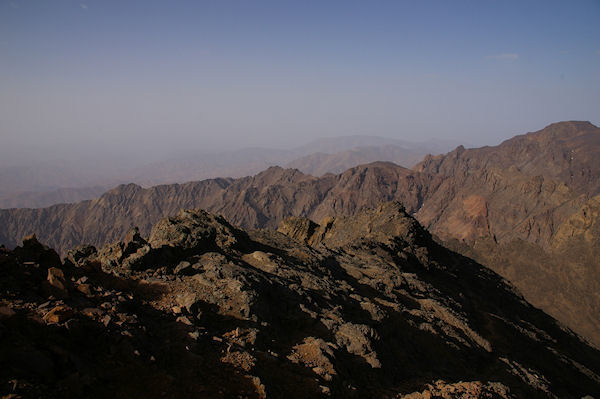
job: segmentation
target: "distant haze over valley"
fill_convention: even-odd
[[[158,184],[181,183],[218,177],[241,177],[255,174],[271,166],[295,167],[305,173],[317,176],[327,173],[339,173],[356,165],[377,161],[390,161],[405,167],[412,167],[426,155],[445,153],[461,143],[448,140],[432,140],[416,142],[380,137],[355,135],[320,139],[294,148],[284,149],[254,147],[228,151],[182,150],[172,157],[162,158],[158,157],[141,159],[125,157],[117,159],[79,159],[33,162],[26,165],[0,167],[0,208],[41,207],[59,203],[67,203],[96,198],[105,191],[119,184],[134,183],[147,187]]]

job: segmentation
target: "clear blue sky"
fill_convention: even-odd
[[[150,155],[179,149],[253,146],[293,146],[317,137],[362,134],[417,140],[439,137],[476,144],[496,143],[515,134],[539,129],[555,121],[577,119],[600,124],[600,1],[249,1],[222,1],[0,0],[0,157],[21,159],[42,154],[62,157],[72,152],[129,150]]]

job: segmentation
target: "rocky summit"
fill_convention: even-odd
[[[44,397],[303,398],[311,397],[354,398],[579,398],[600,393],[600,353],[551,317],[529,304],[506,280],[472,260],[442,247],[398,202],[391,202],[344,217],[326,218],[319,223],[298,217],[284,220],[277,230],[243,230],[228,223],[224,218],[201,210],[188,210],[159,221],[145,238],[138,229],[131,229],[124,240],[102,247],[80,246],[68,251],[64,260],[32,235],[14,250],[0,249],[0,389],[4,398]]]

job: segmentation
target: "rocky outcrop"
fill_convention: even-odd
[[[278,231],[290,237],[302,242],[307,243],[311,242],[311,239],[314,235],[319,225],[309,219],[301,217],[289,217],[281,222]]]
[[[157,223],[146,240],[133,229],[126,240],[98,249],[83,246],[70,252],[66,262],[47,269],[33,261],[22,262],[28,252],[24,247],[0,250],[0,386],[3,395],[18,397],[129,397],[316,397],[466,397],[580,397],[600,390],[600,353],[528,303],[501,277],[471,260],[441,247],[399,203],[391,202],[350,217],[333,218],[318,226],[295,218],[283,225],[316,227],[309,246],[298,229],[281,229],[295,238],[270,230],[239,230],[220,217],[203,211],[186,211]],[[43,290],[51,271],[63,283],[67,295],[60,298]],[[144,247],[150,247],[136,268],[127,267]]]
[[[480,399],[486,398],[491,399],[511,397],[510,392],[504,384],[496,383],[491,383],[483,384],[477,381],[473,382],[460,382],[452,384],[448,384],[441,380],[432,384],[428,384],[426,389],[421,392],[416,392],[411,394],[398,396],[399,398],[406,399],[418,399],[441,398],[445,399],[462,398],[475,398]]]

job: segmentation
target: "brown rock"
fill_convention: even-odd
[[[34,233],[22,239],[23,243],[21,247],[17,247],[14,251],[16,255],[26,262],[33,262],[44,268],[61,266],[60,256],[52,249],[47,246],[40,243]]]
[[[336,332],[336,339],[339,345],[345,346],[347,348],[348,352],[363,357],[368,364],[373,368],[381,368],[381,364],[377,357],[377,353],[373,349],[373,341],[378,339],[377,334],[373,329],[365,325],[359,325],[351,323],[344,323]]]
[[[132,391],[148,396],[254,397],[267,395],[297,399],[308,397],[393,397],[398,393],[414,392],[418,398],[507,398],[502,389],[509,386],[515,397],[579,397],[598,391],[600,362],[597,351],[528,303],[498,275],[471,260],[442,247],[396,202],[349,217],[333,217],[322,224],[312,247],[270,229],[236,233],[237,245],[219,247],[218,252],[198,254],[202,247],[191,247],[192,255],[182,251],[155,279],[146,270],[132,270],[128,277],[91,273],[88,281],[78,280],[76,284],[94,284],[91,298],[76,297],[67,302],[75,308],[96,304],[100,309],[82,309],[93,320],[77,317],[53,327],[38,328],[30,317],[10,317],[0,322],[0,352],[10,375],[20,375],[28,385],[52,396],[131,396]],[[11,293],[1,303],[18,306],[20,315],[34,317],[46,307],[29,287],[46,279],[46,273],[30,273],[36,265],[25,265],[9,251],[1,268],[0,290]],[[57,375],[40,378],[23,368],[14,367],[23,357],[23,347],[41,351],[55,362],[48,369]],[[182,261],[198,264],[197,273],[191,278],[174,275],[172,266]],[[45,316],[48,323],[64,321],[66,305],[59,305]],[[176,225],[177,235],[169,246],[177,255],[188,221]],[[277,262],[277,273],[268,273],[244,260]],[[170,313],[176,304],[185,316]],[[452,383],[431,383],[440,378],[450,379]],[[80,277],[81,270],[63,269]],[[118,271],[128,257],[114,264]],[[196,308],[189,316],[182,307]],[[189,221],[217,221],[209,217]],[[260,376],[255,385],[252,373]],[[202,319],[192,318],[201,311]]]
[[[301,241],[301,242],[308,243],[318,227],[318,225],[312,221],[306,218],[296,217],[290,217],[281,222],[278,228],[278,231],[294,239]]]
[[[62,298],[64,298],[68,296],[67,282],[63,272],[60,268],[52,267],[48,269],[47,276],[47,282],[49,285],[50,292],[56,296]]]
[[[182,210],[176,217],[166,218],[158,222],[153,228],[148,241],[152,248],[162,248],[166,247],[190,254],[201,254],[215,249],[224,248],[230,248],[236,245],[238,241],[238,236],[243,233],[232,226],[221,216],[210,214],[203,210],[199,209],[197,210]]]
[[[259,269],[269,273],[276,273],[279,267],[280,262],[275,255],[270,253],[266,253],[262,251],[255,251],[250,254],[243,257],[244,260],[251,265]]]
[[[513,398],[508,387],[500,383],[494,382],[483,383],[478,381],[451,383],[447,383],[441,380],[437,380],[434,384],[428,384],[426,389],[421,392],[417,392],[405,395],[398,395],[397,399],[429,399],[433,398],[450,399],[454,398],[473,399],[506,399]]]
[[[177,317],[176,321],[189,326],[193,325],[193,324],[187,317],[183,316],[178,316],[180,317]]]
[[[80,267],[88,267],[88,263],[91,262],[97,253],[96,247],[89,245],[80,245],[68,251],[65,262],[68,262],[75,266]]]
[[[182,312],[182,310],[180,306],[175,306],[171,308],[171,309],[174,314],[181,314]]]
[[[43,316],[43,320],[48,323],[61,323],[67,320],[73,316],[73,312],[68,306],[62,305],[61,305],[55,307]]]
[[[138,227],[132,227],[126,235],[123,244],[122,255],[124,259],[131,254],[135,253],[141,248],[147,244],[146,240],[141,237],[140,232]]]
[[[92,294],[91,288],[90,284],[80,284],[78,285],[77,286],[77,290],[82,293],[88,296],[91,296]]]
[[[105,327],[109,327],[108,326],[113,318],[109,315],[104,315],[106,316],[102,317],[100,321],[102,322]]]
[[[331,380],[333,375],[336,375],[336,371],[333,365],[332,361],[335,357],[332,344],[326,342],[322,339],[313,337],[306,337],[302,343],[294,346],[293,351],[288,357],[289,360],[296,363],[303,363],[306,367],[310,367],[315,373],[321,376],[326,380]]]
[[[8,306],[0,306],[0,318],[7,318],[15,315],[16,314],[15,311]]]
[[[175,268],[174,271],[175,274],[185,275],[190,274],[194,272],[194,270],[190,262],[185,261],[181,261]]]
[[[101,310],[97,308],[85,308],[80,312],[85,315],[93,318],[99,316],[103,313],[102,310]]]

